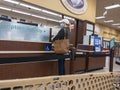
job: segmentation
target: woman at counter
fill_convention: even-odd
[[[55,40],[60,40],[64,39],[64,37],[66,36],[66,39],[70,39],[70,30],[69,25],[70,23],[68,19],[62,19],[60,22],[60,28],[61,28],[59,32],[57,34],[53,39],[53,43]],[[58,63],[59,75],[65,75],[65,59],[66,58],[62,57],[58,59]],[[67,32],[65,33],[66,35],[65,34],[64,36],[64,32]],[[65,31],[63,30],[67,30]]]

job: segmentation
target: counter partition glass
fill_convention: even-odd
[[[23,41],[38,42],[49,42],[50,31],[49,28],[40,27],[36,26],[27,25],[13,22],[1,21],[0,22],[0,40],[10,40],[19,41]]]

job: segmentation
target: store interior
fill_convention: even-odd
[[[115,16],[118,16],[120,12],[118,12],[120,8],[115,9],[113,10],[104,8],[106,7],[113,4],[120,4],[120,2],[116,0],[114,3],[110,0],[109,3],[105,1],[97,0],[96,4],[96,6],[94,1],[90,2],[90,0],[88,0],[89,4],[88,6],[88,10],[85,14],[79,15],[74,14],[70,12],[60,4],[60,0],[55,3],[59,7],[54,8],[55,6],[51,4],[49,6],[49,0],[45,3],[41,2],[43,1],[37,3],[33,0],[0,0],[0,45],[1,43],[0,50],[0,59],[1,57],[0,66],[0,79],[12,79],[23,78],[47,76],[58,75],[57,65],[57,61],[55,57],[55,59],[51,59],[51,61],[41,61],[37,59],[34,63],[34,61],[33,57],[37,57],[42,56],[48,57],[54,55],[54,51],[50,50],[46,50],[46,45],[52,45],[52,40],[60,30],[60,25],[59,21],[64,18],[68,19],[70,22],[70,29],[71,35],[70,40],[70,44],[77,49],[93,51],[94,49],[94,40],[92,35],[97,35],[101,41],[100,42],[101,46],[100,51],[104,54],[102,51],[107,51],[107,53],[110,52],[110,40],[114,38],[115,42],[118,46],[115,47],[115,55],[113,59],[113,71],[118,72],[120,71],[119,51],[120,33],[120,28],[119,23],[120,19]],[[87,72],[87,73],[100,72],[109,72],[110,65],[110,60],[109,56],[97,56],[91,57],[92,56],[88,57],[77,57],[73,63],[74,63],[74,74],[82,73]],[[66,70],[66,71],[67,76],[70,72],[70,58],[66,58],[65,64]],[[77,52],[77,54],[85,54],[86,56],[86,52],[82,51],[84,52]],[[93,55],[94,53],[92,52],[88,52]],[[17,62],[17,59],[12,59],[14,58],[19,58]],[[23,60],[21,58],[27,59],[22,61]],[[114,25],[118,23],[119,25]],[[88,61],[87,60],[86,62],[87,58],[89,58]],[[32,58],[33,60],[29,59]],[[3,60],[4,57],[4,62]],[[23,73],[22,75],[20,74]]]
[[[120,90],[120,17],[119,19],[120,14],[119,10],[120,10],[120,0],[0,0],[0,90]],[[71,23],[65,25],[70,29],[69,48],[68,52],[63,54],[55,52],[55,42],[53,42],[53,39],[58,33],[62,28],[60,26],[61,20],[66,19]],[[64,68],[65,74],[60,74],[60,63],[64,58],[64,62],[62,62]]]

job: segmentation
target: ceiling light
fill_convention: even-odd
[[[61,17],[61,15],[50,11],[44,10],[41,11],[45,13],[46,13],[57,16]]]
[[[3,1],[9,2],[15,4],[19,4],[19,2],[11,0],[5,0]]]
[[[60,22],[57,20],[48,18],[37,15],[32,14],[21,11],[9,9],[10,8],[0,7],[0,9],[7,10],[18,13],[27,15],[32,16],[38,18],[44,19],[56,22]]]
[[[48,20],[56,22],[60,22],[57,20],[48,18],[36,15],[32,14],[31,16],[39,18]]]
[[[116,5],[113,5],[105,7],[105,9],[110,9],[119,8],[120,6],[119,4],[114,4]]]
[[[107,15],[107,9],[103,14],[103,16]]]
[[[36,10],[41,11],[45,13],[46,13],[57,16],[61,17],[62,16],[58,14],[53,12],[41,9],[27,4],[20,3],[20,5],[25,7],[30,8]]]
[[[31,16],[43,19],[47,19],[47,18],[40,16],[32,14]]]
[[[61,17],[61,15],[53,12],[41,9],[27,4],[20,3],[20,5],[25,7],[30,8],[36,10],[41,11],[45,13],[46,13],[57,16]]]
[[[120,26],[117,27],[120,28]]]
[[[25,7],[30,8],[35,10],[44,12],[45,13],[57,16],[62,17],[61,15],[50,11],[44,10],[40,8],[36,7],[26,4],[15,1],[11,0],[4,0],[4,1],[16,4],[18,4]]]
[[[25,7],[30,8],[36,10],[41,11],[41,9],[27,4],[20,3],[20,5]]]
[[[120,25],[120,23],[115,23],[117,24],[113,24],[111,25],[116,26]]]
[[[96,17],[96,19],[102,19],[106,17],[104,16],[98,16],[100,17]]]
[[[73,21],[76,19],[66,16],[63,17],[70,20],[74,20]]]
[[[113,20],[112,20],[103,21],[106,23],[110,23],[115,21]]]
[[[14,12],[27,15],[31,15],[32,14],[28,13],[16,10],[11,10]]]
[[[0,7],[0,9],[4,10],[11,11],[11,9],[3,7]]]
[[[47,18],[47,20],[48,20],[56,22],[60,22],[58,20]]]

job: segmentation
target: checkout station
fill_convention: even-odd
[[[120,75],[119,71],[114,71],[115,67],[114,58],[114,54],[117,59],[116,63],[119,64],[120,50],[120,42],[116,42],[116,40],[120,40],[119,37],[119,30],[114,30],[110,29],[104,25],[102,21],[101,21],[103,25],[99,25],[99,23],[96,23],[98,17],[96,16],[98,12],[102,12],[102,7],[104,12],[102,18],[105,21],[108,16],[112,16],[113,13],[107,13],[115,10],[109,10],[102,6],[110,5],[110,1],[113,6],[113,2],[117,3],[118,2],[117,6],[120,7],[119,1],[108,0],[107,2],[103,0],[42,0],[0,0],[0,90],[120,90]],[[57,54],[55,46],[52,40],[60,30],[60,21],[67,18],[69,23],[61,23],[66,27],[66,31],[70,29],[70,35],[69,44],[66,45],[70,46],[69,50],[67,49],[68,53],[62,54]],[[69,30],[66,34],[67,37]],[[106,14],[111,14],[107,16]],[[96,7],[100,6],[100,8]],[[119,67],[116,68],[119,69]]]
[[[94,34],[94,31],[95,23],[92,22],[87,20],[82,20],[68,16],[59,13],[53,12],[50,10],[42,8],[40,10],[37,6],[22,2],[16,3],[13,4],[13,2],[7,1],[1,0],[3,1],[0,1],[2,5],[6,6],[6,8],[0,7],[0,60],[0,80],[7,79],[26,78],[33,77],[50,76],[54,75],[58,75],[58,58],[64,57],[65,59],[65,68],[66,74],[71,74],[79,72],[80,73],[88,72],[94,70],[103,69],[105,66],[105,62],[106,56],[110,56],[109,50],[104,50],[104,48],[102,48],[102,37],[98,37],[100,36]],[[57,22],[63,18],[66,18],[70,20],[71,25],[70,26],[71,35],[70,36],[70,43],[74,47],[71,47],[70,53],[63,55],[56,55],[52,47],[52,43],[51,40],[56,34],[59,30],[59,22]],[[13,10],[17,8],[23,10],[24,9],[25,12],[18,10]],[[15,7],[11,9],[10,10],[10,6]],[[37,8],[32,8],[35,6]],[[24,13],[26,12],[31,12],[29,13]],[[40,13],[37,12],[39,11]],[[36,15],[39,14],[41,15]],[[41,17],[39,16],[42,15]]]
[[[80,72],[82,73],[88,71],[102,69],[105,65],[105,57],[111,55],[105,51],[102,51],[101,45],[101,38],[97,37],[99,36],[94,36],[94,39],[98,40],[96,41],[97,45],[96,46],[96,50],[94,45],[88,45],[78,44],[77,47],[71,50],[71,53],[63,55],[59,55],[55,54],[54,50],[51,49],[52,44],[50,41],[51,33],[52,35],[52,31],[51,29],[46,27],[46,28],[38,26],[29,25],[1,20],[0,23],[0,69],[1,73],[0,79],[3,79],[19,78],[43,76],[54,75],[58,75],[58,72],[57,59],[63,57],[66,59],[65,62],[65,68],[66,74],[74,73],[76,72]],[[92,44],[93,43],[92,41],[94,40],[91,40]]]

